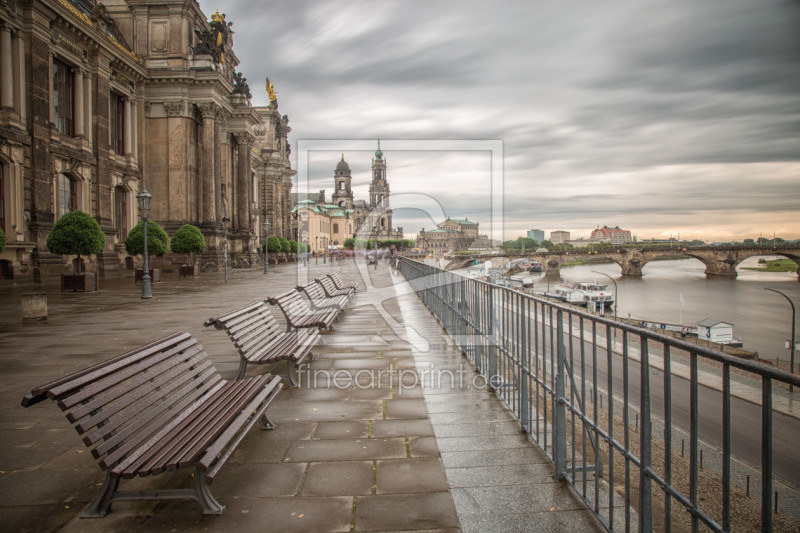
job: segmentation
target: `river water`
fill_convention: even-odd
[[[744,349],[758,352],[761,358],[789,360],[789,351],[783,343],[790,338],[792,313],[790,303],[777,293],[756,288],[762,286],[779,290],[789,296],[800,308],[800,283],[795,272],[781,273],[756,272],[742,267],[758,267],[758,257],[752,257],[740,263],[736,280],[705,276],[705,266],[697,259],[681,259],[646,263],[641,278],[622,277],[619,266],[613,263],[567,267],[561,270],[561,277],[568,282],[595,281],[608,284],[611,291],[615,285],[607,278],[594,272],[606,274],[616,281],[619,293],[617,299],[619,316],[664,323],[694,325],[703,319],[710,318],[733,324],[733,337],[742,341]],[[547,278],[542,274],[534,274],[535,290],[542,291],[547,289]],[[800,327],[796,324],[796,336],[800,342]],[[800,363],[800,351],[796,354],[796,363]],[[558,280],[550,280],[550,285],[558,284]]]

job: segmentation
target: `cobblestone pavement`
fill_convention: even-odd
[[[262,531],[471,531],[504,530],[531,531],[602,530],[580,500],[564,484],[553,481],[551,463],[520,431],[510,414],[496,398],[467,379],[462,387],[442,387],[419,379],[422,370],[433,364],[474,374],[466,359],[451,347],[438,324],[414,295],[396,295],[391,274],[382,263],[376,271],[350,260],[309,266],[277,265],[265,276],[259,268],[231,270],[227,285],[222,273],[204,274],[198,278],[179,278],[177,273],[165,273],[163,282],[152,285],[153,300],[144,300],[130,277],[101,279],[98,293],[63,293],[54,284],[0,287],[0,443],[0,510],[6,531]],[[197,337],[224,378],[234,378],[239,358],[225,333],[202,326],[206,318],[259,299],[332,270],[363,288],[315,352],[316,360],[302,368],[300,388],[284,389],[268,412],[278,429],[267,431],[252,430],[219,473],[210,491],[228,509],[220,516],[203,516],[193,501],[115,503],[104,519],[82,520],[77,517],[97,492],[104,476],[57,407],[49,400],[24,410],[19,400],[35,386],[176,331],[186,331]],[[47,320],[23,320],[19,312],[22,292],[47,292],[49,312]],[[147,489],[186,485],[192,469],[129,481],[128,487]],[[248,375],[266,371],[264,367],[250,365]]]

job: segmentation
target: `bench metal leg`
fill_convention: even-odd
[[[276,425],[269,420],[266,415],[266,413],[259,418],[259,425],[261,429],[268,430],[272,430],[276,428]]]
[[[225,507],[216,500],[211,493],[205,480],[205,473],[198,468],[196,468],[195,475],[196,500],[201,504],[203,514],[208,515],[219,515],[224,511]]]
[[[244,378],[247,366],[247,360],[242,357],[240,359],[240,364],[237,375],[236,374],[235,381],[238,381]]]
[[[286,361],[287,379],[292,387],[300,388],[300,384],[293,374],[292,370],[293,368],[299,372],[299,365],[293,364],[288,360]]]
[[[81,515],[81,518],[101,518],[106,516],[113,500],[113,496],[117,489],[119,484],[119,478],[112,478],[109,471],[106,471],[105,480],[100,492],[93,502],[87,507]]]

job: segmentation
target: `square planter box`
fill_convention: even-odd
[[[180,276],[199,276],[199,265],[196,264],[192,265],[179,265],[179,272]]]
[[[161,269],[154,268],[149,270],[151,279],[151,283],[158,282],[162,282]],[[135,282],[141,282],[144,273],[144,269],[136,269],[135,276]]]
[[[89,292],[98,290],[96,273],[87,272],[82,274],[61,275],[61,291],[74,291]]]

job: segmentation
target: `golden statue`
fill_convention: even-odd
[[[269,96],[269,101],[274,103],[277,99],[277,95],[276,97],[277,92],[267,76],[266,81],[266,90]]]

